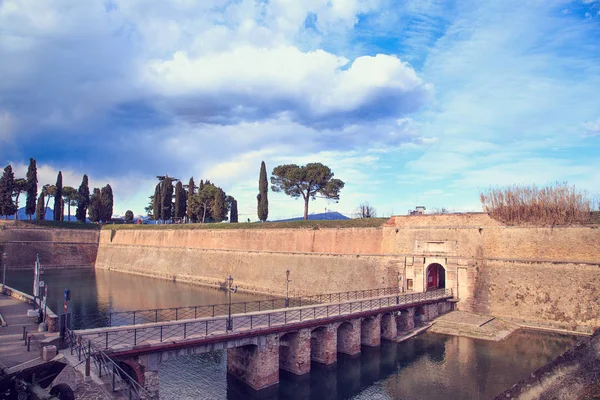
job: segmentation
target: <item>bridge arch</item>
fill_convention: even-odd
[[[426,291],[441,289],[446,287],[446,271],[444,267],[438,263],[431,263],[426,269],[425,277],[426,281]]]
[[[117,366],[122,370],[117,372],[124,381],[127,377],[123,375],[126,374],[137,382],[139,385],[144,386],[145,381],[144,374],[142,370],[142,366],[138,363],[134,361],[124,360],[116,361]]]
[[[339,325],[337,331],[337,351],[341,353],[352,355],[360,353],[361,335],[361,322],[359,318],[358,320],[346,321]]]

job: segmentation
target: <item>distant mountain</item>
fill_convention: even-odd
[[[352,219],[342,214],[334,211],[335,212],[330,212],[314,214],[308,214],[308,220],[345,220]],[[303,220],[303,217],[295,217],[297,218],[286,219],[274,221],[269,222],[285,222],[290,221]]]

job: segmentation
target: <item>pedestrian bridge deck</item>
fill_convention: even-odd
[[[210,342],[228,341],[234,338],[254,336],[277,331],[279,332],[292,331],[300,326],[315,326],[336,320],[351,319],[374,313],[393,311],[441,300],[452,298],[452,291],[447,288],[433,291],[390,296],[390,295],[363,299],[280,309],[243,314],[235,314],[231,316],[232,329],[227,329],[229,317],[225,316],[182,320],[169,322],[151,323],[137,325],[81,330],[71,332],[83,346],[87,345],[115,354],[134,351],[148,353],[166,348],[183,347]]]

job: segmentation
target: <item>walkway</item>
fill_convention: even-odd
[[[0,294],[0,313],[6,322],[6,326],[0,327],[0,367],[6,368],[10,368],[20,364],[40,358],[38,347],[37,337],[44,336],[43,334],[35,335],[32,339],[30,352],[28,352],[23,339],[23,327],[26,327],[27,331],[37,333],[38,325],[33,318],[27,317],[27,310],[32,309],[32,306],[21,301],[5,295]]]
[[[452,294],[448,288],[434,291],[415,293],[398,296],[387,296],[336,303],[322,304],[252,313],[232,315],[232,326],[230,330],[226,329],[228,317],[190,319],[163,323],[151,323],[132,326],[79,330],[73,332],[84,343],[90,341],[93,346],[99,349],[119,352],[129,350],[142,345],[147,350],[177,343],[207,339],[228,340],[232,334],[240,334],[245,337],[264,333],[268,330],[297,329],[295,325],[303,323],[307,325],[317,325],[328,319],[334,318],[344,320],[355,318],[366,312],[378,312],[385,309],[395,310],[427,303],[433,301],[451,298]]]

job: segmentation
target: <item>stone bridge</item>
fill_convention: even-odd
[[[204,318],[112,328],[81,330],[74,332],[81,346],[87,346],[102,350],[121,365],[148,393],[150,398],[157,399],[159,386],[158,373],[160,363],[177,357],[219,350],[227,350],[227,368],[229,373],[258,391],[278,383],[280,369],[299,375],[309,373],[311,361],[327,365],[337,362],[337,352],[352,355],[360,353],[362,346],[379,346],[382,339],[395,341],[400,333],[409,331],[452,309],[452,291],[447,288],[426,292],[299,307],[236,315],[213,318]],[[233,325],[228,329],[228,323]]]

